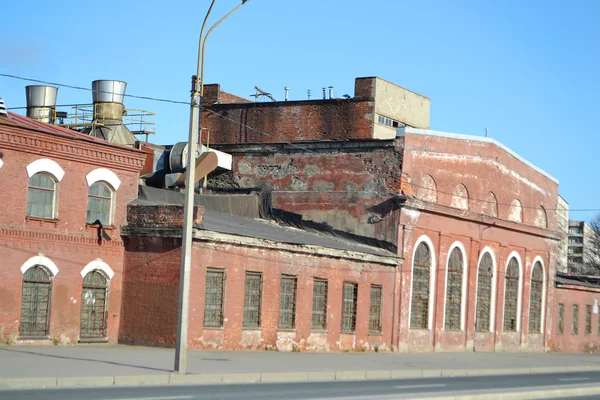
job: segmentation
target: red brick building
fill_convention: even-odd
[[[91,340],[116,341],[120,319],[124,246],[120,236],[120,226],[125,216],[126,204],[137,197],[139,171],[143,167],[144,156],[140,151],[94,138],[66,129],[9,113],[8,117],[0,114],[0,176],[5,206],[0,209],[0,242],[3,260],[0,272],[0,341],[25,343],[34,339],[38,343],[56,341],[66,343]],[[97,218],[103,223],[106,235],[94,224]]]

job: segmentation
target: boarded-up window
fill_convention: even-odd
[[[350,333],[355,331],[356,325],[357,303],[358,284],[354,283],[344,283],[343,302],[343,311],[342,328],[342,332]]]
[[[297,284],[297,277],[293,276],[283,275],[281,279],[280,296],[279,328],[284,329],[295,329],[296,300]]]
[[[328,284],[327,280],[319,279],[315,279],[313,287],[313,297],[312,320],[312,330],[323,330],[327,328],[327,300]]]
[[[88,200],[87,207],[86,222],[90,224],[98,220],[104,225],[107,226],[112,225],[112,206],[113,190],[107,183],[99,181],[92,184],[88,190]]]
[[[81,311],[80,334],[81,338],[102,338],[106,337],[107,314],[108,282],[103,273],[99,271],[90,271],[84,278],[83,282]]]
[[[461,329],[461,316],[462,294],[463,268],[463,259],[462,254],[458,248],[454,248],[451,253],[449,259],[447,275],[446,301],[445,316],[445,329],[457,331]]]
[[[224,293],[225,271],[213,269],[208,269],[206,275],[205,303],[204,316],[204,327],[223,327],[224,317]]]
[[[49,319],[51,292],[51,282],[50,275],[42,266],[36,265],[26,271],[23,277],[23,282],[21,306],[21,315],[19,332],[21,336],[37,337],[38,336],[47,336],[49,331]]]
[[[558,303],[558,326],[557,333],[561,336],[564,332],[564,304],[560,303],[559,305]]]
[[[592,321],[591,323],[592,317],[592,306],[590,305],[586,305],[586,318],[585,333],[586,335],[590,335],[591,334],[592,326]]]
[[[430,250],[426,243],[421,242],[417,248],[413,265],[412,289],[410,329],[428,329],[429,306],[430,284],[430,279],[431,259]]]
[[[517,331],[518,305],[519,275],[519,268],[518,261],[513,257],[509,262],[506,273],[504,316],[503,330],[507,332],[513,332]]]
[[[573,304],[572,317],[572,330],[571,328],[572,335],[578,335],[579,313],[579,307],[576,303],[574,306]]]
[[[369,330],[369,333],[378,333],[382,331],[381,317],[382,307],[382,286],[376,285],[371,285],[370,300]]]
[[[56,200],[56,181],[48,174],[41,172],[35,174],[29,178],[28,189],[28,195],[26,216],[37,217],[47,219],[54,219],[56,215],[55,212],[56,208],[55,204]]]
[[[477,294],[476,313],[476,331],[481,332],[486,332],[490,330],[491,296],[492,289],[493,267],[492,259],[489,253],[485,253],[482,258],[478,270]]]
[[[255,272],[246,272],[245,285],[244,308],[243,323],[243,327],[253,328],[260,327],[261,321],[261,311],[262,289],[262,274]]]
[[[539,261],[534,264],[532,273],[531,284],[530,306],[529,319],[529,333],[541,333],[541,329],[543,292],[543,282],[544,284],[543,267]]]

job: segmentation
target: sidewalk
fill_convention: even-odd
[[[0,388],[31,386],[36,387],[61,386],[83,386],[122,384],[154,384],[280,381],[359,379],[410,378],[428,376],[443,376],[508,374],[600,370],[600,355],[575,353],[427,353],[423,354],[383,353],[307,353],[188,351],[188,376],[172,374],[175,350],[169,349],[127,346],[95,345],[66,346],[0,346]],[[34,378],[52,378],[46,380]]]

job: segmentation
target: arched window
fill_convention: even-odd
[[[506,273],[504,316],[504,322],[503,327],[506,332],[517,332],[518,304],[519,278],[519,265],[517,259],[513,257],[509,262]]]
[[[452,330],[454,331],[461,330],[461,318],[462,296],[463,270],[463,257],[459,248],[454,248],[451,253],[449,258],[447,276],[446,300],[445,313],[445,330]]]
[[[107,280],[103,273],[97,270],[87,272],[83,280],[81,307],[80,338],[106,338],[108,284]]]
[[[33,175],[29,178],[28,189],[28,197],[26,215],[28,216],[49,219],[55,219],[56,217],[57,181],[49,173],[39,172]]]
[[[20,336],[35,337],[41,336],[42,337],[47,336],[49,332],[49,322],[51,291],[51,277],[47,270],[41,265],[36,265],[26,270],[23,276],[23,283],[21,305],[21,311],[20,326],[19,330]]]
[[[544,275],[543,268],[539,261],[534,264],[532,272],[531,287],[529,321],[529,333],[541,333],[541,326],[543,294]]]
[[[86,222],[91,224],[98,220],[105,226],[109,226],[113,224],[113,203],[114,191],[110,185],[103,181],[98,181],[89,186],[88,193],[87,213]]]
[[[426,243],[422,242],[418,245],[415,255],[413,264],[412,283],[411,316],[410,325],[411,329],[428,329],[429,311],[429,307],[431,264],[431,257],[430,250]]]
[[[514,199],[511,203],[509,210],[508,220],[521,223],[523,221],[522,208],[521,203],[518,199]]]
[[[420,184],[417,191],[417,197],[423,200],[433,202],[437,202],[437,187],[435,182],[433,178],[429,175],[423,175],[420,180]]]
[[[498,215],[498,203],[496,197],[493,192],[489,192],[486,197],[485,201],[483,202],[482,209],[483,213],[490,216],[495,217],[499,216]]]
[[[478,270],[477,292],[476,315],[476,332],[488,332],[491,327],[491,306],[492,288],[493,268],[493,264],[491,256],[489,253],[485,253],[480,262]]]
[[[458,184],[454,189],[451,201],[451,206],[457,208],[465,210],[469,210],[469,197],[467,189],[464,184]]]

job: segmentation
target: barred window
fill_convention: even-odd
[[[224,317],[224,294],[225,270],[207,269],[206,275],[205,296],[204,319],[204,327],[223,327]]]
[[[245,283],[244,309],[243,322],[243,327],[252,328],[260,327],[261,321],[261,311],[262,289],[262,274],[255,272],[246,272]]]
[[[81,338],[102,338],[106,337],[106,332],[108,312],[107,308],[108,292],[108,282],[105,276],[102,272],[96,270],[87,273],[83,280],[81,312],[80,331]]]
[[[327,304],[328,288],[328,284],[327,280],[319,279],[314,279],[313,292],[312,324],[312,330],[325,330],[327,327]]]
[[[355,331],[356,326],[357,304],[358,283],[344,283],[343,304],[343,309],[342,332],[350,333]]]
[[[572,316],[572,335],[578,335],[579,313],[579,306],[576,304],[573,305]]]
[[[558,328],[557,330],[559,335],[562,335],[564,332],[564,304],[560,303],[558,305]]]
[[[531,284],[530,306],[529,319],[529,333],[541,333],[542,317],[543,286],[544,278],[543,267],[539,261],[534,264],[532,273]]]
[[[90,224],[98,220],[105,226],[109,226],[113,224],[112,215],[112,200],[114,191],[106,182],[98,181],[91,185],[88,190],[88,196],[86,222]]]
[[[279,328],[284,329],[295,329],[296,300],[297,286],[297,277],[293,276],[283,275],[281,279],[280,298]]]
[[[485,253],[480,262],[478,270],[477,295],[476,312],[476,332],[485,332],[489,331],[491,327],[490,323],[492,283],[493,273],[493,262],[490,253]]]
[[[519,268],[518,261],[513,257],[509,262],[506,273],[504,317],[504,331],[509,332],[517,332],[518,304],[519,276]]]
[[[382,309],[382,286],[376,285],[371,285],[370,300],[369,330],[369,333],[378,333],[382,331],[381,315]]]
[[[52,219],[56,218],[56,191],[57,184],[55,179],[47,173],[39,172],[29,178],[28,189],[28,195],[26,215],[28,216],[48,219]]]
[[[426,243],[421,242],[417,248],[413,265],[412,288],[411,308],[410,329],[428,329],[429,311],[430,279],[431,259],[430,250]]]
[[[590,335],[591,334],[592,326],[592,306],[590,305],[586,305],[586,318],[585,333],[586,335]]]
[[[463,259],[461,251],[457,248],[454,248],[450,255],[447,274],[446,303],[445,314],[445,330],[457,331],[461,330],[461,317],[462,295],[463,267]]]
[[[51,279],[49,274],[41,265],[36,265],[26,271],[23,277],[23,283],[21,305],[21,310],[20,327],[19,332],[21,336],[27,336],[31,337],[42,336],[47,336],[49,332],[49,322],[51,291]]]

